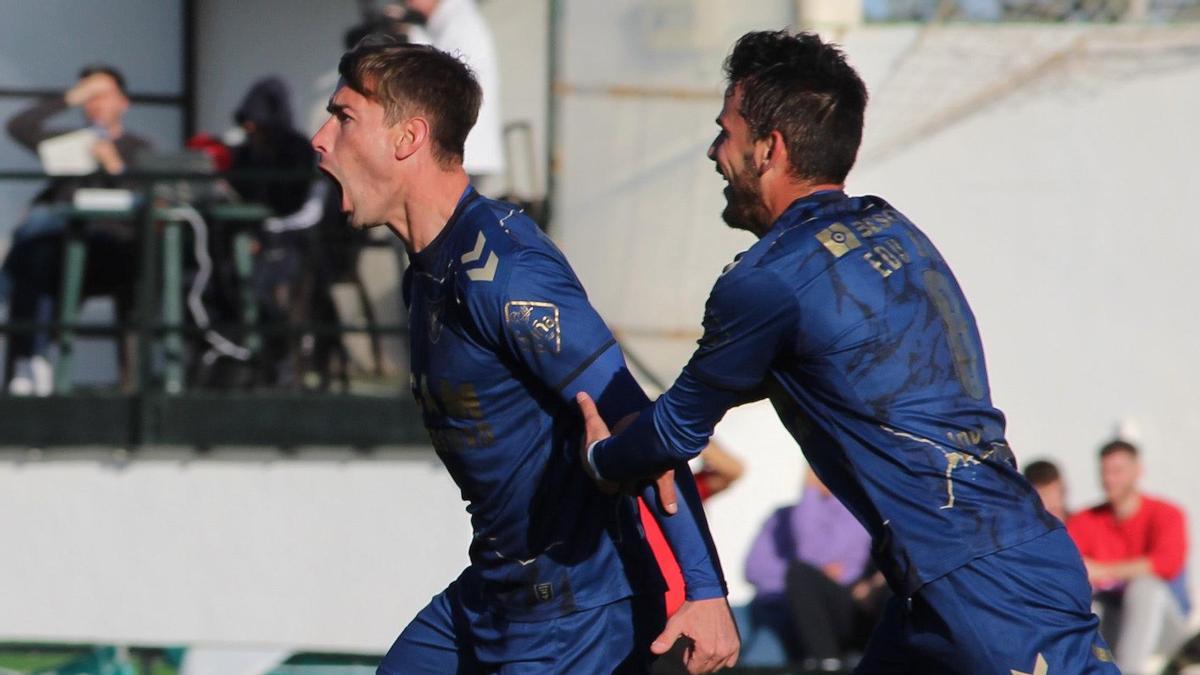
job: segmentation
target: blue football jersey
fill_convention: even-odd
[[[824,191],[796,201],[759,241],[730,264],[715,284],[706,307],[703,338],[677,383],[625,432],[595,447],[593,460],[602,476],[619,481],[698,451],[726,409],[740,403],[768,397],[818,475],[872,533],[875,559],[894,589],[907,594],[972,559],[1029,540],[1058,526],[1020,473],[1004,435],[1006,419],[991,403],[981,343],[972,312],[944,259],[925,235],[885,201],[873,196],[850,198],[840,191]]]
[[[409,310],[412,386],[436,451],[461,490],[474,530],[466,581],[479,584],[478,594],[500,615],[519,621],[543,620],[612,602],[638,593],[663,591],[663,582],[638,523],[636,502],[632,497],[601,494],[581,467],[578,455],[583,426],[573,396],[587,390],[610,424],[650,404],[628,371],[614,337],[592,306],[564,256],[528,217],[510,205],[484,198],[468,187],[450,221],[430,245],[412,256],[404,281],[404,297]],[[700,513],[702,536],[690,514],[673,520],[667,529],[691,528],[691,539],[676,536],[677,554],[691,573],[692,598],[724,595],[724,584]]]

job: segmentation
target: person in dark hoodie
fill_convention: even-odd
[[[245,141],[234,149],[232,167],[235,178],[229,182],[244,200],[265,205],[273,212],[259,230],[253,282],[262,324],[269,326],[293,325],[307,320],[315,287],[311,262],[315,254],[313,225],[320,219],[324,197],[309,173],[315,165],[315,155],[306,137],[295,130],[288,87],[277,77],[266,77],[253,84],[235,111],[234,120],[245,134]],[[290,386],[298,384],[300,350],[296,338],[287,334],[268,331],[261,360],[263,383]],[[265,180],[237,176],[238,170],[271,170],[295,173],[295,178]]]
[[[245,132],[245,141],[234,149],[232,169],[268,169],[300,172],[315,166],[315,157],[306,137],[295,131],[289,93],[286,85],[277,77],[266,77],[254,83],[243,98],[234,114],[235,123]],[[279,217],[286,217],[298,211],[308,198],[312,181],[308,176],[298,176],[292,180],[266,181],[247,179],[230,181],[234,188],[245,200],[265,204]]]

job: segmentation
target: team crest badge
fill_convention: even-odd
[[[529,301],[510,301],[505,306],[505,323],[516,344],[523,350],[534,353],[546,353],[557,355],[561,347],[561,329],[558,307],[552,303]]]
[[[835,258],[839,258],[852,250],[862,246],[857,237],[848,227],[841,223],[835,223],[818,233],[814,236]]]

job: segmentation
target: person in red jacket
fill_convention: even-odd
[[[1186,615],[1189,610],[1185,570],[1187,547],[1185,515],[1177,506],[1142,493],[1137,486],[1143,472],[1136,446],[1123,440],[1113,440],[1100,449],[1101,479],[1106,498],[1104,503],[1074,514],[1067,521],[1068,531],[1082,554],[1095,595],[1096,612],[1101,615],[1101,632],[1114,647],[1117,664],[1126,675],[1146,672],[1147,662],[1154,653],[1172,653],[1186,637]]]

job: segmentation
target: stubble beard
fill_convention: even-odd
[[[729,177],[729,182],[725,193],[726,205],[722,213],[723,220],[732,228],[746,230],[760,237],[770,228],[770,214],[762,198],[761,190],[753,178],[744,171]]]

